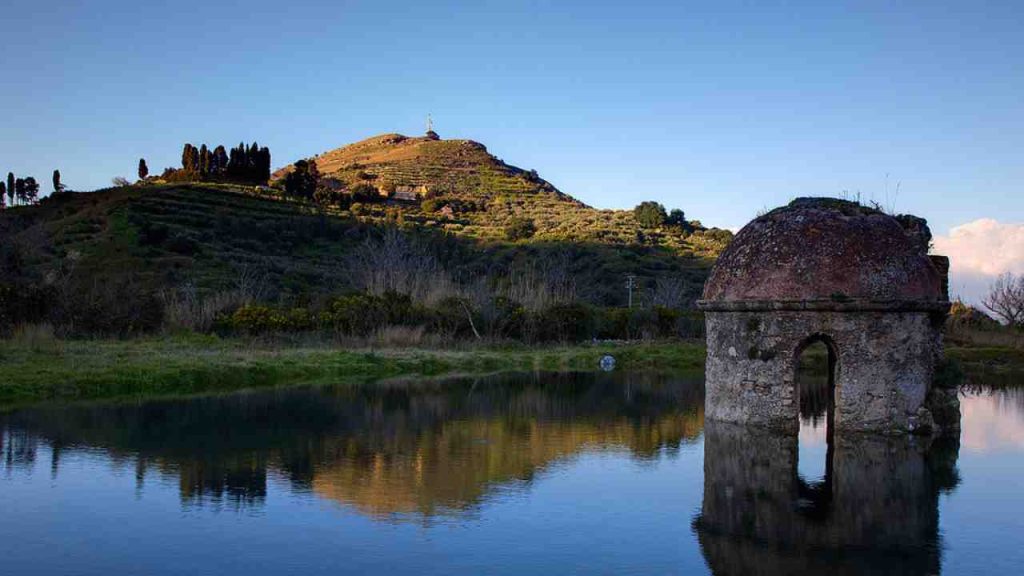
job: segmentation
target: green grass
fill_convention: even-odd
[[[967,384],[993,386],[1001,386],[1024,385],[1024,350],[1018,348],[1002,347],[946,347],[946,357],[959,363],[963,370]]]
[[[671,371],[701,370],[705,354],[701,344],[678,342],[652,344],[577,346],[536,348],[522,347],[446,350],[396,349],[382,350],[345,350],[319,346],[283,346],[198,336],[138,340],[54,341],[38,343],[0,342],[0,407],[50,400],[58,400],[195,394],[269,386],[317,383],[355,383],[405,375],[437,375],[532,370],[595,370],[602,355],[609,352],[617,358],[619,369]]]
[[[325,344],[286,344],[192,335],[129,340],[63,340],[49,339],[0,341],[0,408],[50,400],[125,398],[210,393],[260,387],[302,384],[359,383],[400,376],[435,376],[449,374],[482,374],[506,371],[595,371],[602,354],[615,356],[618,369],[669,372],[703,371],[705,355],[703,343],[696,341],[663,341],[652,343],[531,347],[523,345],[481,347],[461,349],[341,349]],[[1024,383],[1024,351],[1018,349],[949,347],[945,354],[962,365],[968,384],[1004,385]],[[825,355],[807,355],[809,365],[824,364]]]

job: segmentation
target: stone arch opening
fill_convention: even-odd
[[[832,498],[832,482],[835,422],[836,388],[838,373],[838,350],[834,340],[823,334],[814,334],[802,340],[795,350],[795,394],[798,400],[799,440],[797,464],[798,470],[800,510],[811,518],[826,519]]]

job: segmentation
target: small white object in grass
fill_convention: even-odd
[[[602,356],[599,362],[600,370],[607,371],[612,371],[615,366],[615,359],[613,356],[605,354],[607,355]]]

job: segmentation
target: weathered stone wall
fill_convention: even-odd
[[[836,355],[835,380],[835,426],[837,431],[896,433],[912,432],[930,423],[929,413],[922,408],[932,380],[935,363],[941,352],[941,335],[929,311],[845,310],[838,307],[834,310],[720,310],[707,312],[706,414],[707,419],[758,425],[780,430],[795,431],[799,426],[799,392],[796,388],[796,373],[800,353],[813,337],[823,340]]]

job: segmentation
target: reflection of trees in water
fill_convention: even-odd
[[[824,424],[827,418],[827,413],[829,402],[829,381],[828,376],[810,375],[801,374],[799,382],[800,398],[800,417],[803,422],[817,426]]]
[[[111,461],[134,465],[140,486],[149,471],[178,478],[184,503],[225,502],[238,507],[260,505],[266,496],[268,471],[289,481],[295,489],[310,490],[373,514],[414,513],[425,515],[463,510],[476,504],[497,485],[527,481],[551,462],[589,448],[624,448],[638,458],[652,458],[698,436],[703,423],[703,388],[699,379],[680,381],[648,376],[575,374],[571,375],[523,375],[427,382],[397,382],[360,386],[287,389],[193,399],[149,402],[138,405],[101,404],[20,411],[6,418],[5,445],[13,461],[34,458],[38,437],[51,446],[100,447]]]
[[[1008,412],[1019,413],[1024,412],[1024,381],[1017,385],[1005,386],[998,388],[976,389],[973,393],[991,395],[995,397],[996,405],[1000,410]]]
[[[706,561],[715,574],[939,574],[938,494],[952,489],[959,481],[955,467],[959,445],[955,439],[883,438],[860,435],[836,435],[827,499],[801,506],[801,500],[808,497],[797,474],[798,438],[794,435],[781,435],[710,421],[705,428],[705,480],[702,512],[694,523]]]
[[[0,452],[3,456],[4,467],[9,472],[18,469],[31,469],[35,464],[38,448],[38,439],[36,435],[24,430],[12,429],[0,428]]]

